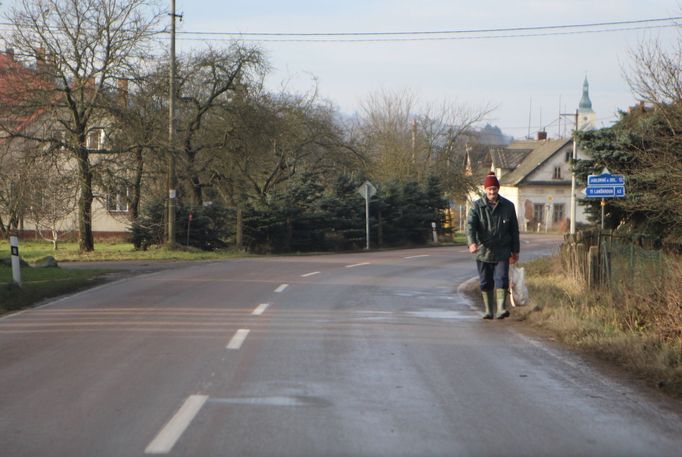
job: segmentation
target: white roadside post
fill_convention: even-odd
[[[14,236],[10,236],[11,256],[11,261],[13,280],[14,285],[21,286],[21,278],[20,261],[18,245],[18,237]]]
[[[431,223],[432,231],[432,235],[434,244],[435,243],[437,243],[438,239],[437,240],[436,224],[437,223],[433,222]]]
[[[366,249],[369,250],[370,248],[370,235],[369,212],[369,201],[372,196],[376,194],[376,189],[369,181],[365,181],[356,191],[365,198],[366,227]]]

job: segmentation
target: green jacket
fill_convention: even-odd
[[[468,214],[467,227],[467,234],[468,244],[476,243],[478,246],[477,259],[484,262],[496,262],[508,259],[512,253],[520,252],[519,229],[514,204],[510,201],[498,195],[498,204],[493,208],[488,204],[485,195],[474,203]]]

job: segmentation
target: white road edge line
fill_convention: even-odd
[[[284,291],[288,286],[288,284],[282,284],[273,291],[279,293],[280,293]]]
[[[415,255],[413,256],[409,256],[403,258],[405,259],[412,259],[419,258],[428,257],[431,255]]]
[[[361,263],[349,265],[344,266],[347,268],[353,268],[359,266],[369,265],[371,263],[367,262],[363,262],[365,263]]]
[[[250,331],[249,329],[239,329],[231,339],[225,348],[228,349],[235,350],[240,348]]]
[[[255,310],[250,314],[254,315],[262,315],[265,310],[269,307],[269,304],[268,303],[265,303],[258,305]]]
[[[313,272],[301,275],[301,277],[308,277],[319,274],[321,273],[318,271],[314,271],[316,272]]]
[[[208,399],[207,395],[191,395],[186,399],[184,403],[171,419],[165,425],[150,443],[145,450],[145,454],[166,454],[170,452],[175,444]]]

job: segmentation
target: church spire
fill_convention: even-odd
[[[583,83],[583,88],[582,97],[579,103],[579,109],[582,111],[592,110],[592,105],[591,101],[589,97],[589,84],[586,76]]]
[[[586,76],[583,83],[583,88],[582,97],[579,103],[579,110],[578,130],[591,130],[596,128],[596,115],[592,108],[592,103],[589,97],[589,84]]]

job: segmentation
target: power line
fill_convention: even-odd
[[[675,27],[680,25],[674,21],[682,20],[682,15],[674,17],[621,21],[523,27],[491,28],[455,30],[380,32],[334,32],[330,33],[232,32],[176,31],[179,41],[232,41],[236,39],[248,42],[319,42],[328,43],[405,42],[469,40],[539,37],[596,33],[605,33]],[[167,29],[149,31],[153,35],[170,34]],[[14,23],[0,22],[0,31],[6,27],[17,27]],[[518,33],[520,32],[544,32],[542,33]]]
[[[393,36],[416,35],[440,35],[463,34],[536,31],[545,30],[552,30],[614,26],[641,24],[660,22],[670,22],[682,19],[682,15],[674,17],[621,21],[603,22],[576,24],[501,28],[475,29],[453,30],[427,31],[372,32],[327,32],[323,33],[273,32],[176,32],[180,34],[206,35],[241,36],[315,37],[339,36],[343,37],[348,36]]]
[[[439,37],[417,38],[389,38],[345,39],[281,39],[259,38],[241,38],[238,34],[224,33],[231,38],[205,38],[179,37],[178,39],[184,41],[232,41],[236,39],[246,42],[281,42],[304,43],[357,43],[380,42],[406,42],[439,41],[476,40],[491,39],[540,37],[600,33],[604,33],[628,31],[645,30],[677,27],[677,24],[668,24],[666,25],[657,25],[608,29],[555,32],[528,34],[491,35],[473,36]],[[194,34],[191,32],[183,32],[186,34]]]

